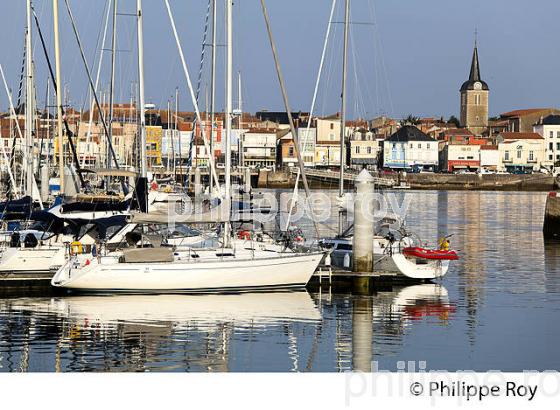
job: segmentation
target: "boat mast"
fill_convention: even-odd
[[[180,159],[180,151],[181,147],[180,142],[180,134],[178,131],[178,100],[179,98],[178,93],[178,89],[176,86],[175,93],[175,112],[173,125],[174,125],[173,135],[178,142],[179,157]],[[173,148],[173,162],[174,178],[176,184],[177,182],[177,153],[175,149],[175,142]]]
[[[210,146],[210,154],[214,159],[214,134],[215,112],[215,100],[216,78],[216,60],[217,56],[216,49],[217,27],[216,25],[217,21],[217,4],[216,0],[212,0],[212,32],[211,75],[210,105],[210,109],[211,113],[210,118],[211,123],[209,144]],[[213,179],[212,173],[210,173],[210,178],[209,191],[212,192],[215,185]]]
[[[60,51],[59,29],[58,6],[58,0],[53,0],[53,15],[54,37],[55,60],[56,82],[57,115],[58,148],[59,171],[60,187],[60,195],[64,195],[64,159],[63,136],[62,107],[62,96],[61,85],[62,81],[61,76]]]
[[[27,0],[27,22],[26,45],[26,99],[25,106],[26,110],[25,129],[25,143],[24,158],[26,170],[26,182],[25,187],[27,195],[33,196],[33,179],[34,181],[33,168],[34,159],[33,150],[34,108],[34,100],[33,96],[34,92],[33,77],[32,44],[31,5],[31,0]]]
[[[226,30],[227,34],[226,43],[227,47],[226,52],[226,107],[224,116],[226,129],[225,138],[225,195],[227,218],[228,222],[226,222],[224,231],[225,239],[224,245],[229,246],[231,230],[230,218],[231,214],[231,140],[232,128],[232,83],[233,49],[232,4],[232,0],[226,0]]]
[[[239,69],[238,74],[238,136],[237,134],[238,142],[238,167],[241,167],[242,163],[241,158],[241,143],[240,145],[241,134],[243,109],[242,100],[242,85],[241,72]]]
[[[111,54],[110,90],[109,91],[109,115],[108,124],[109,138],[112,143],[113,137],[113,126],[114,104],[115,71],[116,61],[116,53],[117,31],[117,22],[118,4],[118,0],[114,0],[113,7],[112,33]],[[111,169],[111,160],[108,154],[109,151],[108,146],[109,142],[107,140],[106,145],[106,165],[107,169]]]
[[[143,31],[142,0],[137,0],[137,26],[138,48],[138,61],[139,83],[139,105],[140,127],[139,133],[140,137],[140,175],[145,181],[147,178],[146,149],[145,111],[144,82],[144,61],[143,38]]]
[[[346,117],[346,93],[347,71],[349,23],[350,5],[350,0],[345,0],[345,10],[344,33],[343,60],[342,77],[341,110],[341,120],[340,143],[340,165],[339,188],[339,196],[343,197],[344,191],[344,178],[345,156],[345,133],[346,129],[345,125]]]

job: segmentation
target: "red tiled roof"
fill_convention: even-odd
[[[442,132],[446,135],[454,135],[469,136],[473,136],[474,134],[472,132],[465,128],[460,129],[458,128],[452,128]]]
[[[511,140],[526,139],[543,139],[543,137],[537,133],[521,132],[506,132],[499,134],[499,135],[505,139]]]
[[[481,148],[479,149],[484,150],[498,150],[498,147],[494,145],[483,145],[479,147]]]
[[[501,117],[519,117],[523,116],[537,113],[545,111],[553,110],[553,108],[536,108],[534,109],[526,109],[516,110],[501,114]]]

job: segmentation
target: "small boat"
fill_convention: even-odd
[[[456,252],[452,250],[439,250],[429,249],[418,247],[407,247],[402,250],[403,255],[420,259],[433,260],[458,260],[459,258]]]
[[[385,218],[377,224],[373,239],[374,259],[374,271],[391,276],[395,276],[417,280],[429,280],[444,277],[447,273],[451,262],[460,258],[454,250],[446,250],[428,249],[421,246],[422,241],[414,234],[406,230],[402,221],[395,216]],[[322,239],[319,243],[324,248],[331,250],[331,263],[335,266],[345,269],[351,269],[353,239],[353,235],[347,233],[338,237]]]

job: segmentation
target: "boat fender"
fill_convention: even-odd
[[[251,240],[251,232],[247,230],[243,230],[238,233],[238,238],[244,240]]]
[[[344,256],[343,265],[345,268],[349,268],[350,266],[350,253],[348,252],[346,252]]]

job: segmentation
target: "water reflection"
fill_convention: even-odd
[[[442,234],[453,234],[452,246],[460,251],[461,260],[454,264],[443,281],[444,286],[430,284],[380,290],[372,295],[329,292],[325,287],[320,293],[299,292],[228,295],[170,296],[96,296],[0,299],[0,371],[324,371],[369,370],[372,361],[378,362],[381,369],[396,370],[397,361],[426,361],[428,369],[521,371],[525,369],[560,370],[560,332],[555,325],[560,311],[560,242],[544,242],[542,234],[542,216],[546,195],[537,193],[453,192],[398,192],[413,198],[406,217],[408,227],[433,246]],[[327,234],[335,230],[337,221],[334,217],[331,225],[321,227]]]
[[[406,327],[424,318],[436,316],[448,320],[454,309],[449,303],[447,291],[439,285],[426,284],[382,292],[369,296],[335,295],[328,296],[303,292],[221,295],[175,296],[158,295],[150,296],[87,296],[1,300],[0,328],[3,336],[0,352],[3,371],[143,371],[147,370],[212,371],[289,370],[293,371],[336,370],[327,367],[332,354],[339,355],[337,370],[370,370],[374,354],[377,334],[382,338],[397,336],[402,339]]]

